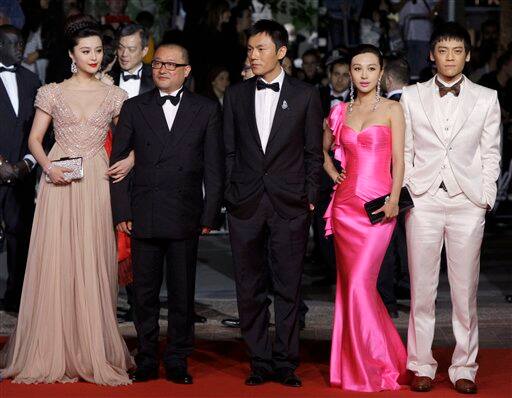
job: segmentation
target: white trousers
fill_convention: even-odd
[[[440,189],[433,195],[428,192],[419,196],[412,195],[415,206],[407,215],[406,224],[408,254],[411,288],[411,307],[408,332],[408,353],[407,368],[419,376],[435,377],[437,363],[431,354],[435,328],[435,303],[439,279],[440,259],[443,243],[445,243],[452,307],[452,325],[456,343],[449,372],[450,379],[453,383],[462,378],[474,381],[478,366],[476,360],[478,348],[477,298],[480,262],[480,249],[483,236],[486,210],[475,205],[462,193],[451,198],[444,190]]]

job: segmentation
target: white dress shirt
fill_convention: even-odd
[[[128,93],[129,99],[139,95],[141,82],[142,64],[140,64],[135,70],[137,71],[133,73],[126,71],[121,71],[119,82],[119,87],[126,91]],[[140,79],[130,79],[124,82],[123,74],[128,75],[138,75]]]
[[[169,100],[165,102],[163,106],[162,106],[169,131],[171,130],[182,98],[183,92],[180,97],[180,101],[176,106],[172,104]],[[169,94],[163,92],[159,90],[160,94],[160,96],[164,96],[169,95],[176,96],[178,92],[182,89],[183,86]]]
[[[0,73],[0,77],[4,85],[15,113],[18,117],[19,108],[18,85],[17,87],[16,73],[14,73],[5,71]],[[4,67],[9,69],[12,67],[7,67],[0,62],[0,67]]]
[[[278,103],[280,94],[285,76],[285,72],[282,68],[280,74],[271,82],[267,82],[263,79],[264,82],[270,84],[275,83],[279,83],[279,92],[276,92],[271,89],[256,90],[255,97],[255,113],[257,126],[263,151],[265,152],[274,118]]]

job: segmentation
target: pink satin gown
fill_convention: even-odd
[[[335,156],[346,170],[346,179],[336,186],[331,202],[324,217],[326,221],[326,235],[334,234],[337,269],[337,283],[330,367],[330,381],[332,386],[348,390],[367,392],[400,389],[400,385],[407,382],[405,347],[377,291],[377,277],[395,226],[395,219],[389,222],[371,225],[364,209],[364,203],[375,198],[389,193],[392,187],[391,166],[391,128],[383,125],[372,125],[358,132],[343,123],[344,115],[348,108],[346,104],[338,104],[330,113],[328,123],[333,132]]]

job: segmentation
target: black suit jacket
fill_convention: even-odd
[[[155,88],[154,82],[152,76],[152,69],[150,65],[143,64],[142,69],[141,75],[141,79],[139,91],[139,95],[147,92]],[[121,70],[118,64],[116,64],[109,74],[114,80],[115,85],[119,86],[121,77]]]
[[[41,85],[37,75],[20,65],[15,73],[17,82],[18,90],[19,106],[18,115],[16,115],[2,80],[0,78],[0,154],[2,155],[12,163],[19,161],[28,153],[28,138],[31,128],[35,112],[34,107],[34,102],[37,90]]]
[[[399,102],[401,98],[402,93],[400,92],[401,93],[397,93],[388,98],[389,99],[394,101],[398,101]]]
[[[331,87],[329,86],[323,86],[319,88],[319,89],[322,106],[324,118],[328,116],[331,108]],[[347,100],[346,97],[345,100]]]
[[[264,191],[268,194],[279,216],[290,219],[308,211],[308,203],[315,204],[323,162],[322,143],[322,110],[318,91],[315,87],[288,76],[285,76],[265,153],[263,152],[257,127],[255,112],[256,77],[228,88],[224,98],[224,140],[226,159],[226,184],[225,199],[228,209],[232,215],[242,218],[248,218],[253,214]]]
[[[186,89],[183,93],[175,120],[170,132],[167,126],[162,106],[158,104],[159,91],[155,89],[151,91],[128,100],[123,105],[117,126],[114,131],[111,164],[126,157],[133,148],[135,152],[135,164],[130,176],[119,183],[111,183],[111,195],[114,221],[115,225],[123,221],[133,220],[133,236],[139,238],[157,238],[186,239],[198,234],[202,225],[216,229],[219,225],[222,199],[224,170],[221,135],[221,117],[219,105],[209,99],[192,93]],[[205,193],[203,198],[203,180]]]

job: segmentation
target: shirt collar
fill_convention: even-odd
[[[329,84],[330,90],[330,95],[335,96],[341,96],[345,98],[346,98],[347,95],[349,91],[349,89],[347,89],[342,92],[341,93],[334,90],[331,84]]]
[[[397,94],[402,94],[403,90],[401,89],[395,89],[397,90],[393,90],[387,93],[387,96],[386,96],[388,99]]]
[[[168,95],[176,96],[179,91],[182,90],[183,86],[180,87],[180,88],[174,91],[169,94],[164,92],[160,90],[159,91],[161,97]]]
[[[135,72],[136,73],[131,73],[128,71],[122,71],[122,74],[133,75],[139,75],[141,72],[143,67],[143,63],[140,63]]]
[[[444,86],[449,87],[451,87],[458,83],[465,78],[463,74],[457,81],[451,83],[447,83],[438,76],[440,75],[436,75],[436,77],[440,83],[441,82]],[[461,88],[464,84],[464,81],[462,81],[461,86]]]
[[[2,67],[8,69],[14,69],[15,67],[15,65],[7,66],[6,66],[2,63],[0,61],[0,67]]]
[[[267,82],[265,79],[261,78],[265,83],[269,84],[276,83],[276,82],[279,83],[279,87],[282,88],[283,82],[285,77],[285,73],[283,68],[281,66],[281,71],[279,75],[272,81],[271,82]]]

